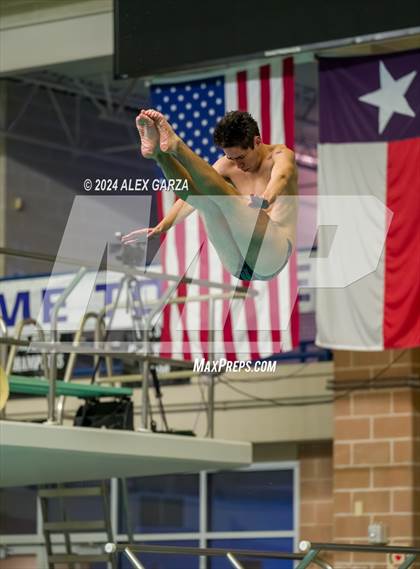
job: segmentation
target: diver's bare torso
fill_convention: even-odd
[[[276,145],[264,145],[266,150],[266,154],[257,171],[243,171],[239,168],[226,157],[222,157],[217,163],[217,170],[235,186],[238,191],[244,195],[262,195],[266,188],[270,179],[274,162],[273,157],[274,153],[287,152],[291,152],[286,146],[282,144]],[[297,170],[295,174],[291,179],[285,191],[286,195],[297,195]]]
[[[253,194],[257,196],[263,196],[270,179],[274,163],[273,156],[278,153],[290,153],[292,156],[292,151],[282,144],[272,145],[264,145],[265,154],[257,171],[243,171],[234,163],[225,156],[219,159],[214,166],[217,171],[228,181],[234,185],[237,191],[245,196]],[[272,221],[282,226],[287,236],[294,245],[297,211],[297,197],[293,199],[298,193],[298,182],[297,167],[295,163],[294,172],[283,191],[282,196],[266,209],[266,212]],[[287,200],[281,199],[285,197],[291,197]]]

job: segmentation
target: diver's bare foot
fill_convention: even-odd
[[[163,115],[159,112],[152,109],[144,111],[147,116],[151,118],[154,122],[159,132],[160,142],[160,148],[162,152],[169,153],[175,153],[177,149],[179,143],[181,139],[176,135],[171,126]]]
[[[136,124],[141,140],[141,152],[144,158],[151,159],[155,157],[159,150],[159,133],[154,121],[141,110],[139,114],[136,118]]]

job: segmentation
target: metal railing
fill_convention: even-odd
[[[148,569],[134,553],[151,553],[169,555],[182,555],[212,557],[225,557],[235,569],[243,569],[240,558],[278,559],[293,560],[297,562],[296,569],[304,569],[313,564],[324,569],[334,569],[331,564],[319,557],[321,552],[346,552],[381,553],[385,555],[398,554],[402,556],[401,565],[393,564],[398,569],[407,569],[413,565],[417,558],[420,558],[420,548],[400,546],[325,543],[312,543],[308,541],[301,541],[299,545],[299,553],[233,549],[211,548],[194,548],[188,547],[129,544],[107,543],[105,547],[105,553],[112,554],[124,553],[134,569]]]
[[[305,553],[305,557],[296,569],[303,569],[309,566],[311,563],[316,562],[317,557],[321,551],[326,552],[340,552],[363,553],[380,553],[387,555],[398,554],[404,556],[400,565],[394,564],[396,569],[407,569],[413,565],[417,558],[420,558],[420,548],[401,546],[395,546],[368,544],[354,544],[332,543],[322,543],[306,541],[301,541],[299,545],[299,550]]]
[[[287,552],[259,551],[251,550],[242,550],[215,548],[196,548],[172,546],[145,545],[133,544],[123,544],[109,543],[105,545],[105,552],[109,554],[124,553],[135,569],[147,569],[133,553],[152,553],[170,555],[202,556],[207,557],[225,557],[230,561],[232,565],[238,569],[243,567],[237,558],[263,558],[270,559],[299,560],[303,558],[303,554],[298,554]],[[233,559],[237,564],[233,564]]]
[[[0,254],[53,262],[59,261],[66,264],[79,266],[78,271],[55,302],[51,320],[51,342],[31,342],[20,339],[0,338],[0,345],[8,344],[16,351],[17,347],[40,350],[44,358],[49,357],[48,375],[49,383],[47,424],[54,425],[60,424],[64,400],[60,400],[59,417],[57,417],[56,394],[57,366],[57,353],[80,354],[106,357],[131,358],[135,356],[141,367],[142,377],[141,430],[148,430],[150,406],[148,396],[150,365],[154,363],[166,363],[175,367],[190,369],[194,366],[191,361],[175,360],[154,355],[148,335],[152,327],[153,320],[158,318],[166,304],[173,302],[202,301],[206,299],[209,303],[210,322],[213,318],[215,301],[230,298],[242,298],[258,296],[258,292],[247,287],[226,283],[175,275],[147,270],[140,270],[134,267],[108,264],[108,269],[117,271],[123,274],[118,296],[111,309],[111,314],[116,311],[124,282],[129,286],[129,282],[137,277],[158,279],[168,282],[168,287],[162,298],[148,306],[149,311],[144,317],[142,323],[142,340],[135,342],[137,349],[132,351],[131,347],[117,350],[106,342],[94,343],[94,346],[82,346],[77,342],[69,344],[59,342],[58,325],[58,315],[67,298],[88,272],[89,267],[97,269],[96,265],[83,262],[83,267],[80,260],[53,256],[37,252],[30,252],[0,247]],[[180,283],[196,284],[211,289],[218,289],[225,292],[178,299],[173,298]],[[208,392],[209,404],[208,408],[209,436],[214,435],[214,376],[210,375]],[[209,329],[209,348],[214,337],[214,330]],[[100,319],[106,311],[99,314]],[[141,349],[137,348],[141,344]]]
[[[22,337],[23,331],[25,327],[32,326],[37,330],[40,340],[41,341],[45,341],[45,335],[44,331],[42,327],[37,320],[31,318],[20,320],[16,328],[15,340],[20,341]],[[19,349],[19,345],[15,343],[10,346],[10,349],[6,363],[5,372],[7,376],[11,374],[13,370],[14,361],[17,353]],[[47,376],[49,372],[47,356],[45,353],[41,355],[44,374]],[[7,339],[7,335],[3,338]]]
[[[95,333],[94,338],[96,343],[104,339],[103,338],[100,315],[94,312],[88,312],[83,317],[78,330],[77,330],[73,340],[73,345],[75,346],[79,345],[86,327],[87,322],[90,320],[94,320],[96,324],[95,327]],[[71,381],[77,357],[77,353],[72,352],[69,356],[64,375],[63,381],[67,383]],[[60,396],[57,405],[56,414],[58,423],[62,426],[63,422],[65,402],[66,400],[65,396]],[[107,373],[110,373],[110,357],[105,357]],[[96,366],[99,359],[99,355],[94,355],[94,365]],[[94,375],[97,376],[98,372]]]

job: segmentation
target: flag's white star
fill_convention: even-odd
[[[375,106],[379,108],[379,122],[378,129],[380,135],[384,131],[393,114],[396,113],[412,117],[416,116],[405,97],[405,94],[410,86],[418,71],[413,71],[402,77],[396,80],[392,76],[387,69],[384,63],[381,60],[379,69],[380,77],[380,88],[374,91],[359,97],[359,101]]]

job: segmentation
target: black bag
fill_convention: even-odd
[[[85,403],[78,409],[74,419],[74,426],[97,428],[119,429],[126,430],[134,430],[133,411],[133,402],[127,396],[120,399],[112,401],[103,401],[93,398],[87,399]]]

